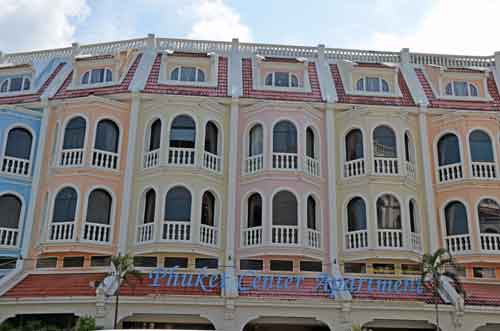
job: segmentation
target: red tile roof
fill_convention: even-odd
[[[83,97],[91,95],[106,95],[110,94],[127,92],[129,90],[129,86],[133,78],[138,66],[142,56],[142,54],[139,54],[134,61],[130,67],[125,77],[121,83],[115,85],[103,87],[87,88],[67,90],[72,80],[73,72],[70,73],[59,90],[52,99],[63,99],[70,98]]]
[[[496,306],[500,306],[500,284],[486,284],[468,283],[464,283],[463,286],[466,294],[465,299],[465,305],[479,305]]]
[[[308,75],[311,88],[311,92],[289,92],[261,90],[257,90],[253,89],[252,64],[252,59],[247,58],[242,60],[243,95],[243,97],[249,98],[266,99],[278,100],[295,101],[318,102],[322,101],[319,82],[315,64],[310,62],[308,65]]]
[[[76,61],[89,61],[105,59],[110,59],[114,58],[114,56],[110,54],[106,54],[108,55],[102,55],[83,57],[78,57],[77,56]]]
[[[12,96],[0,97],[0,104],[7,104],[24,103],[35,102],[40,101],[41,96],[52,82],[57,75],[61,70],[64,67],[65,63],[60,63],[50,75],[44,83],[38,90],[36,93],[19,95],[17,96]]]
[[[158,82],[160,71],[162,54],[158,54],[151,69],[146,85],[143,91],[146,93],[165,94],[200,96],[220,97],[227,96],[228,82],[228,61],[226,57],[219,57],[218,74],[218,81],[216,87],[202,87],[166,84],[162,84]],[[178,55],[175,52],[174,55]]]
[[[338,68],[337,64],[331,64],[330,67],[331,74],[334,81],[335,86],[339,103],[356,104],[387,105],[385,106],[415,106],[415,104],[405,80],[400,70],[398,70],[398,84],[402,94],[402,97],[368,96],[347,94],[344,88],[340,72]],[[377,64],[371,64],[372,66]]]
[[[500,111],[500,95],[496,84],[492,74],[490,73],[487,79],[488,92],[493,99],[492,101],[470,101],[466,100],[462,101],[458,100],[449,100],[437,98],[434,93],[429,82],[426,78],[422,69],[416,67],[415,72],[429,102],[429,107],[433,108],[456,109],[473,110],[496,111]]]

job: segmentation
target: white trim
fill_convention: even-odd
[[[114,237],[114,226],[116,222],[116,213],[117,199],[115,194],[112,189],[104,185],[97,184],[99,185],[93,185],[89,188],[85,194],[84,200],[82,216],[78,241],[87,241],[82,238],[85,225],[88,223],[95,224],[100,224],[105,225],[102,223],[95,223],[87,222],[87,218],[90,194],[97,190],[102,190],[106,192],[110,195],[111,199],[110,221],[108,225],[110,226],[110,235],[108,243],[98,243],[105,245],[112,245]],[[75,224],[76,229],[77,224]]]
[[[374,243],[370,234],[372,230],[377,228],[376,223],[375,225],[371,224],[369,220],[372,219],[370,216],[371,205],[366,197],[364,193],[350,193],[344,198],[343,202],[341,220],[342,238],[341,243],[342,241],[341,251],[347,251],[347,246],[345,238],[346,234],[350,233],[348,229],[348,206],[351,201],[356,198],[361,198],[365,205],[365,219],[366,229],[368,236],[368,244],[365,249],[367,250],[374,247]]]
[[[181,57],[182,60],[178,60],[178,62],[191,62],[190,64],[184,63],[177,65],[167,72],[167,68],[169,64],[169,60],[175,64],[175,54],[169,55],[166,53],[162,53],[162,55],[157,83],[167,85],[187,86],[196,87],[211,87],[213,88],[218,86],[219,56],[218,54],[210,55],[206,58],[209,63],[208,65],[210,73],[196,65],[196,62],[203,61],[204,58],[192,57]],[[201,82],[195,81],[181,81],[180,78],[181,73],[179,70],[179,80],[170,80],[172,71],[177,68],[181,68],[183,66],[188,67],[188,66],[197,68],[195,78],[198,74],[197,70],[199,69],[203,71],[205,75],[205,81]]]
[[[11,130],[18,128],[27,130],[31,136],[31,148],[30,155],[28,160],[30,163],[30,171],[29,176],[31,177],[33,176],[34,158],[34,153],[38,142],[37,142],[35,133],[32,127],[24,123],[19,122],[15,122],[10,125],[5,129],[3,142],[2,145],[2,151],[1,158],[5,157],[6,148],[8,140],[8,136]],[[37,163],[41,162],[41,160],[37,160]]]
[[[496,166],[497,164],[497,154],[495,140],[489,129],[483,127],[479,127],[473,126],[475,127],[470,127],[467,132],[466,137],[467,146],[469,151],[469,167],[470,168],[472,173],[472,162],[474,162],[472,159],[472,153],[470,145],[470,136],[472,132],[476,131],[480,131],[486,134],[490,140],[490,146],[492,150],[493,156],[492,154],[493,158],[492,164],[493,162]],[[497,176],[498,178],[498,174],[496,174]],[[481,161],[476,161],[479,162]]]
[[[12,195],[19,199],[21,203],[20,214],[19,213],[18,225],[17,229],[19,232],[17,237],[17,241],[15,249],[17,250],[20,249],[23,238],[23,233],[26,229],[25,228],[26,219],[25,218],[27,207],[28,207],[24,198],[21,194],[15,191],[11,190],[0,191],[0,198],[6,195]]]
[[[406,231],[405,220],[405,213],[406,209],[403,203],[403,199],[396,193],[392,191],[390,191],[384,190],[383,192],[379,192],[374,198],[374,202],[375,202],[373,206],[374,210],[374,218],[373,216],[375,223],[374,228],[377,230],[382,229],[378,227],[378,216],[377,203],[380,198],[385,195],[391,195],[396,198],[399,204],[400,210],[400,217],[401,229],[404,233]]]
[[[73,221],[74,227],[73,241],[76,242],[79,234],[78,229],[78,224],[83,213],[82,208],[83,207],[82,196],[79,187],[71,183],[64,183],[59,185],[54,189],[48,192],[49,209],[47,213],[48,219],[44,222],[41,223],[48,228],[42,230],[45,232],[45,238],[41,238],[43,243],[49,241],[50,228],[53,223],[54,212],[55,208],[55,204],[57,196],[62,190],[68,187],[74,189],[77,194],[77,201],[75,209],[75,217]],[[84,224],[83,217],[81,223]]]
[[[474,205],[475,211],[474,216],[476,217],[475,226],[476,232],[478,235],[478,242],[481,243],[481,234],[482,234],[480,226],[479,207],[479,205],[482,200],[489,199],[494,201],[500,206],[499,198],[489,195],[481,195],[477,200]],[[481,247],[479,247],[480,249],[481,251]]]
[[[442,231],[443,237],[443,246],[445,243],[444,238],[450,235],[447,233],[446,224],[446,220],[445,209],[450,203],[454,202],[458,202],[464,205],[466,210],[468,235],[471,235],[472,245],[472,250],[474,250],[474,239],[472,239],[471,227],[471,216],[470,209],[466,200],[462,198],[456,197],[452,197],[443,201],[439,209],[440,219],[441,217],[440,226]]]

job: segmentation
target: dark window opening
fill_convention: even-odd
[[[165,212],[165,221],[175,221],[190,222],[191,218],[191,194],[186,188],[182,187],[174,187],[168,191],[166,199]]]
[[[248,202],[248,208],[247,227],[249,228],[258,227],[262,226],[262,201],[261,197],[258,193],[254,193],[249,197]]]
[[[134,256],[133,261],[133,263],[135,267],[152,268],[157,267],[157,257],[155,256]]]
[[[240,270],[254,270],[259,271],[263,270],[263,260],[242,259],[241,259],[240,262]]]
[[[113,121],[109,120],[101,120],[97,126],[96,140],[95,145],[95,149],[114,153],[118,153],[119,135],[119,129],[117,125]]]
[[[51,220],[54,222],[74,222],[76,213],[77,201],[78,198],[77,193],[74,189],[70,187],[66,187],[59,192],[56,197],[54,205],[53,219]]]
[[[63,150],[72,149],[80,149],[84,147],[85,136],[86,132],[86,121],[81,117],[77,117],[70,120],[67,125],[65,129],[63,143]]]
[[[84,257],[82,256],[72,256],[70,257],[64,257],[63,260],[63,268],[74,268],[83,267],[84,261]]]
[[[216,258],[197,258],[195,261],[195,267],[198,269],[206,268],[211,269],[217,269],[218,267],[218,259]]]
[[[31,133],[27,130],[23,128],[15,128],[10,130],[8,134],[6,147],[5,152],[5,156],[11,157],[28,160],[30,159],[32,144],[32,137]]]
[[[318,261],[300,261],[300,271],[313,272],[322,272],[322,262]]]
[[[195,123],[192,118],[186,115],[180,115],[175,118],[172,124],[170,135],[170,147],[179,148],[195,148],[195,140],[196,136]]]
[[[165,257],[164,262],[164,267],[167,268],[172,268],[176,267],[181,268],[188,268],[188,258],[186,257]]]
[[[293,261],[283,260],[271,260],[270,263],[270,270],[273,271],[293,271]]]

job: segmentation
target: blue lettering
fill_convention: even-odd
[[[265,291],[266,288],[271,289],[273,288],[274,275],[263,275],[263,283],[262,287]]]
[[[256,271],[247,271],[249,272],[245,272],[239,275],[238,284],[238,291],[240,292],[244,292],[250,290],[250,288],[249,287],[245,287],[243,286],[243,282],[245,277],[255,277],[256,273],[254,272]],[[254,278],[252,282],[252,288],[255,289],[256,287],[254,283],[255,279],[256,278]]]
[[[206,267],[201,270],[203,271],[198,271],[196,280],[195,287],[200,288],[203,292],[207,292],[208,290],[205,285],[205,283],[204,281],[207,276],[207,269]]]
[[[209,284],[208,285],[211,290],[217,286],[218,274],[216,273],[212,273],[210,276],[209,280]]]
[[[191,287],[193,286],[192,281],[193,275],[191,274],[182,274],[181,288],[182,287]]]

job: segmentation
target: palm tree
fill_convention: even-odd
[[[441,248],[430,254],[424,254],[422,258],[422,269],[421,280],[423,284],[427,284],[431,287],[435,306],[436,322],[436,330],[440,330],[439,323],[439,314],[438,310],[439,296],[438,292],[441,287],[441,281],[445,279],[452,281],[455,285],[459,293],[464,293],[462,285],[458,278],[458,275],[456,271],[456,266],[452,257],[448,250]]]
[[[119,254],[119,255],[111,257],[111,262],[114,269],[111,274],[114,278],[114,282],[118,285],[114,294],[115,296],[115,306],[114,325],[114,329],[118,328],[117,327],[118,310],[119,304],[120,286],[124,280],[128,285],[132,285],[129,282],[130,276],[134,277],[142,281],[142,277],[140,272],[134,268],[133,258],[130,254],[123,255]]]

